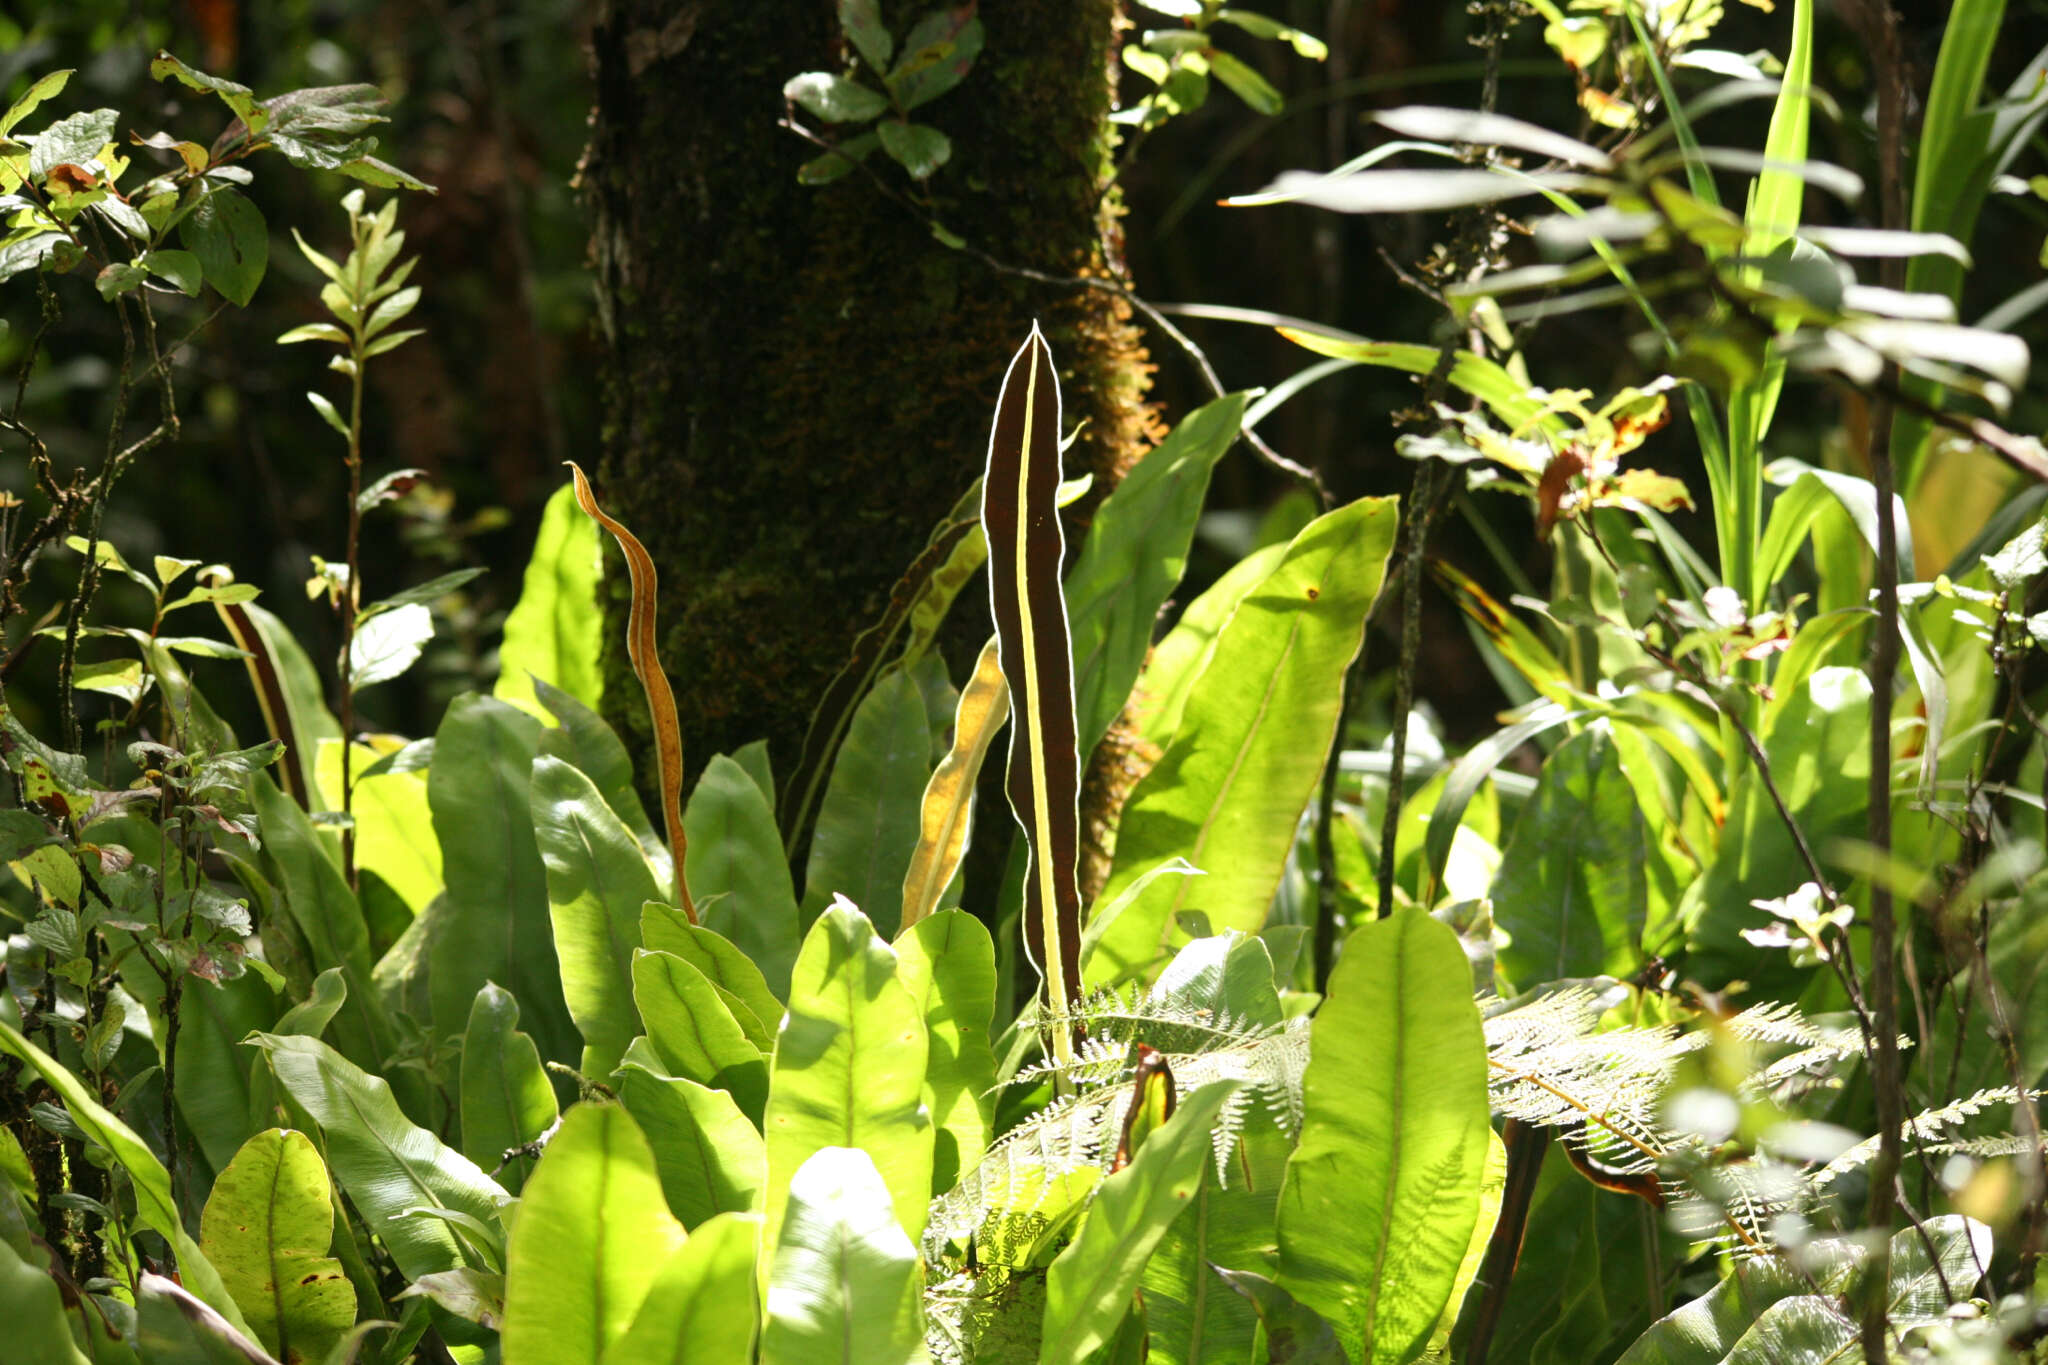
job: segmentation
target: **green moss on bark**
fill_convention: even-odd
[[[610,356],[599,495],[646,542],[662,571],[661,649],[676,689],[693,772],[708,755],[766,736],[781,774],[788,773],[815,698],[939,518],[979,470],[1000,373],[1035,317],[1045,327],[1063,371],[1068,420],[1088,419],[1070,464],[1111,482],[1141,451],[1151,423],[1143,401],[1149,367],[1124,303],[1105,291],[1045,285],[998,271],[935,240],[921,221],[858,173],[821,189],[796,184],[795,168],[812,150],[777,124],[783,81],[804,69],[841,69],[831,0],[614,0],[594,30],[599,94],[584,182],[595,211],[594,255]],[[1008,0],[983,6],[986,51],[964,84],[917,113],[952,139],[954,158],[931,183],[939,220],[1001,261],[1065,276],[1105,273],[1101,198],[1116,0]],[[607,717],[645,754],[647,722],[623,652],[624,588],[614,577],[608,606]],[[958,641],[971,650],[987,630],[973,594],[959,608]],[[899,36],[924,7],[892,5],[887,15]],[[908,178],[878,155],[874,168],[907,190]]]

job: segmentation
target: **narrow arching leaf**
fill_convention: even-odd
[[[320,1127],[330,1168],[371,1231],[380,1238],[408,1279],[470,1263],[473,1253],[465,1249],[447,1219],[410,1216],[413,1209],[444,1210],[491,1226],[512,1198],[473,1162],[403,1115],[386,1080],[365,1073],[318,1039],[258,1033],[253,1041],[264,1050],[280,1086]]]
[[[668,1073],[730,1092],[743,1112],[758,1117],[767,1095],[768,1072],[766,1062],[709,980],[688,962],[669,953],[638,951],[631,969],[634,997],[654,1052]]]
[[[681,732],[672,689],[659,661],[656,645],[657,569],[651,556],[627,528],[603,512],[579,467],[570,462],[576,495],[583,512],[614,536],[627,562],[632,593],[628,624],[628,649],[630,661],[647,697],[656,742],[663,821],[670,844],[677,902],[693,922],[697,916],[686,882],[686,843],[681,806],[684,772]]]
[[[975,790],[983,760],[997,732],[1008,719],[1009,695],[1000,668],[996,643],[993,639],[982,649],[973,672],[957,703],[951,748],[927,783],[920,808],[918,840],[905,877],[902,896],[902,929],[910,928],[940,908],[960,868],[971,824]]]
[[[526,1187],[508,1249],[503,1347],[506,1359],[562,1365],[598,1365],[629,1328],[663,1265],[684,1245],[685,1231],[665,1206],[649,1143],[626,1110],[613,1104],[581,1104],[568,1111]]]
[[[925,1361],[917,1251],[900,1223],[901,1205],[892,1209],[891,1190],[866,1150],[828,1146],[813,1153],[792,1176],[767,1279],[766,1318],[761,1341],[761,1365],[892,1365]]]
[[[1178,855],[1209,875],[1158,879],[1129,903],[1097,943],[1088,968],[1091,981],[1106,982],[1148,969],[1175,941],[1177,913],[1190,908],[1206,911],[1214,928],[1255,932],[1262,925],[1294,842],[1296,824],[1316,789],[1337,727],[1343,675],[1360,647],[1364,622],[1379,589],[1398,520],[1396,499],[1363,499],[1315,520],[1297,536],[1276,568],[1239,604],[1188,696],[1173,743],[1133,792],[1122,817],[1115,866],[1101,899],[1111,902],[1153,867]]]
[[[945,910],[919,921],[896,939],[897,976],[922,1015],[929,1043],[925,1079],[934,1127],[933,1193],[943,1192],[981,1159],[992,1133],[996,1066],[989,1038],[996,993],[996,958],[993,942],[985,926],[960,910]]]
[[[1032,334],[1010,363],[997,404],[984,477],[982,525],[990,549],[989,582],[1002,668],[1011,693],[1011,743],[1006,791],[1030,850],[1024,885],[1025,943],[1040,972],[1053,1015],[1063,1018],[1080,995],[1080,906],[1078,884],[1080,767],[1077,744],[1070,635],[1060,576],[1066,543],[1055,504],[1060,477],[1061,400],[1050,347],[1034,323]],[[1062,1055],[1071,1047],[1064,1028],[1053,1029],[1055,1049]]]
[[[889,1190],[898,1220],[913,1238],[922,1232],[931,1187],[933,1123],[922,1102],[929,1043],[919,1008],[897,977],[897,957],[856,908],[842,901],[827,909],[811,928],[793,974],[787,1012],[779,1033],[763,1128],[767,1157],[765,1248],[778,1244],[785,1200],[796,1171],[812,1153],[827,1147],[860,1147],[872,1156]]]
[[[1509,116],[1466,109],[1413,105],[1375,112],[1370,121],[1407,136],[1446,143],[1462,142],[1479,146],[1509,146],[1588,169],[1605,170],[1612,166],[1612,157],[1588,144]]]
[[[621,1099],[648,1137],[669,1208],[691,1230],[720,1213],[758,1211],[765,1174],[765,1154],[758,1127],[740,1109],[730,1094],[684,1078],[659,1075],[632,1052],[615,1076]]]
[[[632,1325],[604,1356],[605,1365],[752,1365],[754,1338],[759,1324],[759,1295],[755,1279],[761,1221],[757,1214],[724,1213],[692,1229],[689,1239],[661,1265]]]
[[[1446,377],[1449,383],[1484,402],[1509,429],[1518,430],[1535,423],[1553,427],[1559,420],[1546,413],[1541,403],[1529,395],[1528,388],[1496,362],[1474,353],[1459,351]],[[1308,350],[1331,357],[1426,376],[1434,372],[1440,360],[1440,349],[1433,346],[1391,342],[1344,340],[1284,326],[1278,329],[1283,336]]]
[[[540,723],[505,702],[467,694],[452,701],[436,734],[428,791],[434,830],[443,852],[447,891],[425,951],[433,1027],[441,1037],[463,1030],[476,993],[488,980],[503,983],[518,999],[544,1059],[568,1062],[577,1056],[577,1035],[564,999],[551,922],[547,876],[534,836],[530,794],[533,763],[541,731]]]
[[[703,908],[704,924],[745,951],[778,996],[785,991],[800,941],[798,904],[768,795],[739,762],[721,754],[705,765],[684,813],[688,842],[688,878]]]
[[[805,876],[804,909],[809,920],[841,894],[863,907],[877,925],[892,933],[898,922],[905,871],[918,840],[921,794],[930,772],[930,726],[924,697],[907,669],[894,669],[882,675],[857,709],[840,750],[818,816]]]
[[[493,983],[488,983],[477,993],[464,1035],[460,1079],[459,1107],[462,1153],[488,1173],[503,1167],[496,1178],[509,1192],[518,1193],[534,1159],[522,1156],[505,1163],[504,1153],[537,1139],[559,1116],[557,1100],[532,1038],[516,1028],[520,1010],[515,996]]]
[[[303,1133],[273,1128],[252,1137],[216,1179],[201,1218],[202,1246],[240,1307],[257,1341],[288,1365],[319,1359],[346,1334],[356,1317],[356,1298],[339,1261],[327,1256],[334,1221],[327,1171],[312,1143]]]
[[[187,1234],[179,1216],[168,1172],[140,1136],[97,1102],[83,1081],[42,1051],[4,1020],[0,1020],[0,1051],[13,1055],[35,1072],[62,1098],[67,1113],[88,1139],[108,1152],[129,1177],[140,1222],[163,1235],[177,1257],[180,1273],[193,1292],[239,1328],[246,1327],[239,1308],[197,1242]]]
[[[628,1043],[641,1030],[633,1006],[633,953],[639,948],[641,909],[658,891],[638,844],[586,775],[562,760],[543,755],[534,760],[529,799],[534,834],[545,866],[554,942],[561,973],[563,998],[585,1041],[581,1070],[588,1075],[603,1075],[616,1066]]]
[[[1279,1208],[1280,1284],[1330,1321],[1357,1365],[1410,1360],[1441,1316],[1466,1253],[1478,1212],[1489,1128],[1486,1046],[1470,988],[1470,968],[1454,931],[1412,906],[1351,933],[1312,1029],[1302,1137],[1289,1165]]]
[[[1172,1118],[1150,1134],[1129,1165],[1107,1179],[1089,1207],[1078,1235],[1048,1270],[1039,1365],[1079,1365],[1111,1338],[1127,1313],[1147,1261],[1173,1222],[1187,1209],[1212,1159],[1211,1130],[1237,1083],[1225,1081],[1208,1085],[1181,1100]]]
[[[597,601],[601,545],[596,524],[579,512],[573,487],[566,485],[549,497],[525,572],[519,600],[505,620],[494,695],[545,720],[534,685],[536,679],[555,686],[593,710],[602,698],[602,678],[598,663],[602,620]]]
[[[1084,752],[1093,748],[1121,712],[1150,648],[1158,612],[1180,582],[1215,464],[1236,442],[1244,416],[1246,395],[1236,393],[1210,402],[1184,418],[1161,445],[1145,455],[1097,510],[1064,588],[1071,620],[1078,743]]]

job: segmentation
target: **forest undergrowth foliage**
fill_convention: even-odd
[[[1782,54],[1711,50],[1716,5],[1539,9],[1579,88],[1591,142],[1480,109],[1400,108],[1377,116],[1395,137],[1355,165],[1288,176],[1244,202],[1454,215],[1422,279],[1446,304],[1440,338],[1374,339],[1282,319],[1317,360],[1264,393],[1224,393],[1180,418],[1068,541],[1059,361],[1034,329],[992,400],[988,459],[820,705],[799,771],[774,773],[765,746],[686,757],[660,658],[652,561],[579,469],[550,502],[489,693],[458,697],[430,736],[365,732],[355,698],[411,666],[462,575],[365,591],[360,527],[420,479],[365,450],[364,379],[416,303],[396,196],[294,230],[329,317],[278,338],[327,345],[346,399],[307,395],[352,484],[338,551],[309,565],[306,591],[339,615],[339,655],[315,660],[226,566],[164,556],[134,565],[100,531],[125,468],[177,455],[178,331],[253,296],[270,237],[242,186],[257,151],[392,191],[428,188],[375,157],[367,86],[258,97],[162,56],[153,68],[226,106],[214,143],[126,135],[110,110],[39,119],[66,74],[44,76],[0,120],[0,280],[57,310],[111,307],[126,339],[98,465],[60,472],[21,413],[44,337],[22,347],[0,447],[29,477],[0,498],[0,678],[49,669],[58,703],[46,714],[0,698],[6,939],[0,963],[0,1351],[9,1362],[772,1362],[1784,1362],[2040,1360],[2048,1331],[2039,1083],[2048,1062],[2048,862],[2039,668],[2047,462],[2021,325],[2048,297],[2037,284],[1967,326],[1956,321],[1978,213],[1996,211],[2048,107],[2041,57],[2009,91],[1983,89],[2003,6],[1958,0],[1911,149],[1889,11],[1871,8],[1877,203],[1852,171],[1810,158],[1814,118],[1850,119],[1813,85],[1812,0],[1788,0]],[[1270,537],[1170,617],[1215,467],[1282,401],[1356,364],[1416,375],[1412,494],[1330,504]],[[848,68],[793,80],[794,102],[860,124],[840,172],[879,146],[938,228],[947,159],[908,112],[946,94],[985,43],[971,6],[925,19],[898,45],[871,2],[841,0]],[[1368,624],[1384,598],[1414,604],[1428,573],[1459,603],[1513,706],[1478,744],[1450,754],[1422,717],[1414,628],[1389,660],[1400,708],[1383,743],[1350,722]],[[1316,40],[1256,14],[1166,0],[1125,61],[1154,87],[1125,122],[1143,132],[1220,80],[1260,107],[1224,29],[1321,55]],[[1502,602],[1427,545],[1446,511],[1483,523],[1530,517],[1551,545],[1554,578]],[[598,716],[599,563],[631,580],[630,653],[662,738],[642,766]],[[1611,394],[1544,387],[1546,318],[1602,308],[1641,332],[1641,374]],[[1078,797],[1084,759],[1115,725],[1150,759],[1119,815],[1107,885],[1083,904]],[[1830,391],[1858,416],[1819,464],[1766,456],[1780,396]],[[967,672],[949,670],[937,637],[964,594],[986,594],[995,632]],[[1009,852],[994,918],[958,909],[973,842]],[[1773,109],[1762,149],[1715,146],[1716,112],[1757,99]],[[2011,481],[1993,516],[1956,526],[1957,468]],[[1708,488],[1673,477],[1674,407],[1701,448]],[[249,688],[265,733],[236,735],[207,698]],[[976,798],[1003,736],[1007,812]],[[1690,545],[1665,514],[1709,511],[1714,545]]]

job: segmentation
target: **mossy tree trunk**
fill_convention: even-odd
[[[817,150],[781,127],[783,82],[803,70],[845,70],[833,0],[610,0],[594,28],[598,102],[583,181],[595,210],[594,256],[609,358],[599,497],[648,544],[661,569],[661,654],[677,690],[691,772],[710,755],[764,736],[786,778],[817,696],[939,519],[979,471],[1002,370],[1036,318],[1045,328],[1062,371],[1068,423],[1088,421],[1067,465],[1110,481],[1141,452],[1150,420],[1142,402],[1149,368],[1123,299],[1102,290],[1049,284],[997,269],[934,238],[927,221],[860,171],[824,188],[799,185],[795,168]],[[1065,278],[1109,273],[1113,225],[1103,204],[1118,0],[1002,0],[982,6],[986,48],[963,84],[917,112],[951,138],[953,158],[929,183],[930,216],[996,261]],[[624,586],[614,579],[608,611],[607,717],[647,754],[647,720],[623,652]],[[987,632],[985,601],[971,591],[956,608],[960,638],[970,651]],[[884,3],[884,20],[899,38],[930,4]],[[879,153],[871,166],[905,200],[922,192]]]

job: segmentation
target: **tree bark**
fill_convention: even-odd
[[[980,470],[1001,372],[1036,317],[1046,329],[1062,374],[1068,426],[1087,419],[1067,471],[1092,470],[1105,488],[1142,450],[1152,421],[1143,401],[1150,369],[1124,301],[1108,291],[1028,280],[942,243],[929,228],[934,219],[997,262],[1063,277],[1108,275],[1114,264],[1114,198],[1106,199],[1118,0],[1002,0],[982,7],[986,47],[964,82],[915,114],[951,138],[953,157],[922,189],[878,152],[868,164],[897,198],[862,169],[824,188],[799,185],[795,169],[818,150],[781,127],[784,81],[804,70],[849,70],[832,0],[608,0],[593,29],[597,101],[582,181],[594,208],[593,252],[608,361],[598,495],[648,545],[661,571],[660,654],[676,688],[691,772],[712,754],[764,737],[786,778],[817,696],[943,514]],[[609,578],[605,713],[639,755],[651,754],[645,710],[624,653],[624,583]],[[956,606],[951,655],[958,666],[986,635],[986,603],[972,590]],[[884,21],[899,40],[930,5],[883,4]]]

